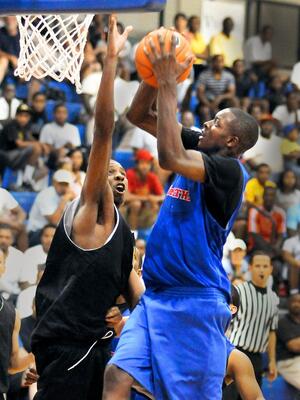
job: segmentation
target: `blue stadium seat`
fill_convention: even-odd
[[[297,390],[285,382],[283,378],[280,375],[275,381],[271,383],[265,378],[263,380],[262,390],[264,395],[267,400],[295,400],[296,398]]]
[[[26,101],[28,97],[28,94],[29,86],[27,82],[25,83],[17,83],[16,88],[16,97],[21,100]]]
[[[8,189],[11,185],[16,183],[17,179],[17,176],[18,172],[11,169],[12,168],[6,167],[3,174],[2,185],[3,188]]]
[[[199,102],[198,98],[197,97],[196,92],[197,91],[193,90],[190,98],[189,109],[193,112],[195,112],[195,110]]]
[[[47,88],[56,90],[60,91],[64,93],[67,102],[80,102],[80,96],[76,93],[75,88],[74,86],[65,82],[58,82],[53,80],[48,82],[47,85],[43,85],[41,88],[41,91],[44,92],[48,89]]]
[[[75,123],[78,119],[81,111],[82,105],[79,103],[74,103],[66,102],[65,104],[68,110],[69,118],[68,116],[68,121],[71,123]],[[54,108],[57,103],[57,102],[53,100],[48,100],[46,106],[46,110],[47,118],[49,121],[53,121],[53,114]]]
[[[120,163],[124,168],[126,170],[130,168],[134,167],[135,164],[134,159],[134,155],[133,151],[129,150],[130,151],[123,151],[119,150],[114,152],[112,158],[116,161]]]
[[[86,140],[85,136],[86,130],[86,126],[82,124],[78,124],[76,125],[79,131],[81,141],[81,145],[85,145]]]
[[[24,210],[27,214],[30,212],[32,206],[37,194],[36,192],[11,192],[11,193],[15,199],[16,199],[19,204]]]

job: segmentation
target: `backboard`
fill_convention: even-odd
[[[165,5],[166,0],[61,0],[63,1],[55,0],[0,0],[0,15],[44,14],[85,13],[109,13],[113,11],[118,12],[153,11],[161,11]]]

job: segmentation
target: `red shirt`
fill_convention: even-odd
[[[128,188],[130,193],[138,195],[146,195],[150,194],[157,195],[163,195],[164,191],[162,186],[157,175],[152,172],[148,173],[145,180],[143,182],[140,178],[139,175],[134,168],[127,170]]]
[[[271,212],[266,211],[263,207],[254,208],[250,208],[249,212],[248,223],[248,232],[258,234],[262,236],[264,240],[272,244],[274,244],[279,234],[286,234],[286,218],[284,210],[279,207],[274,206]],[[249,247],[252,248],[253,244],[251,240],[249,240]],[[262,210],[263,212],[258,211]]]

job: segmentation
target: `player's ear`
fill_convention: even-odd
[[[232,147],[237,147],[239,145],[240,141],[239,137],[237,136],[228,136],[227,141],[227,147],[234,148]]]

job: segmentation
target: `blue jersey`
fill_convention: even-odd
[[[225,228],[218,223],[209,210],[207,205],[208,201],[204,194],[205,183],[196,182],[178,175],[167,194],[152,232],[148,241],[143,271],[143,277],[147,288],[160,289],[171,286],[191,286],[214,287],[225,293],[229,299],[230,293],[230,284],[222,264],[223,247],[241,204],[244,188],[249,175],[237,159],[233,161],[240,164],[237,169],[242,181],[242,187],[238,194],[238,201]]]

